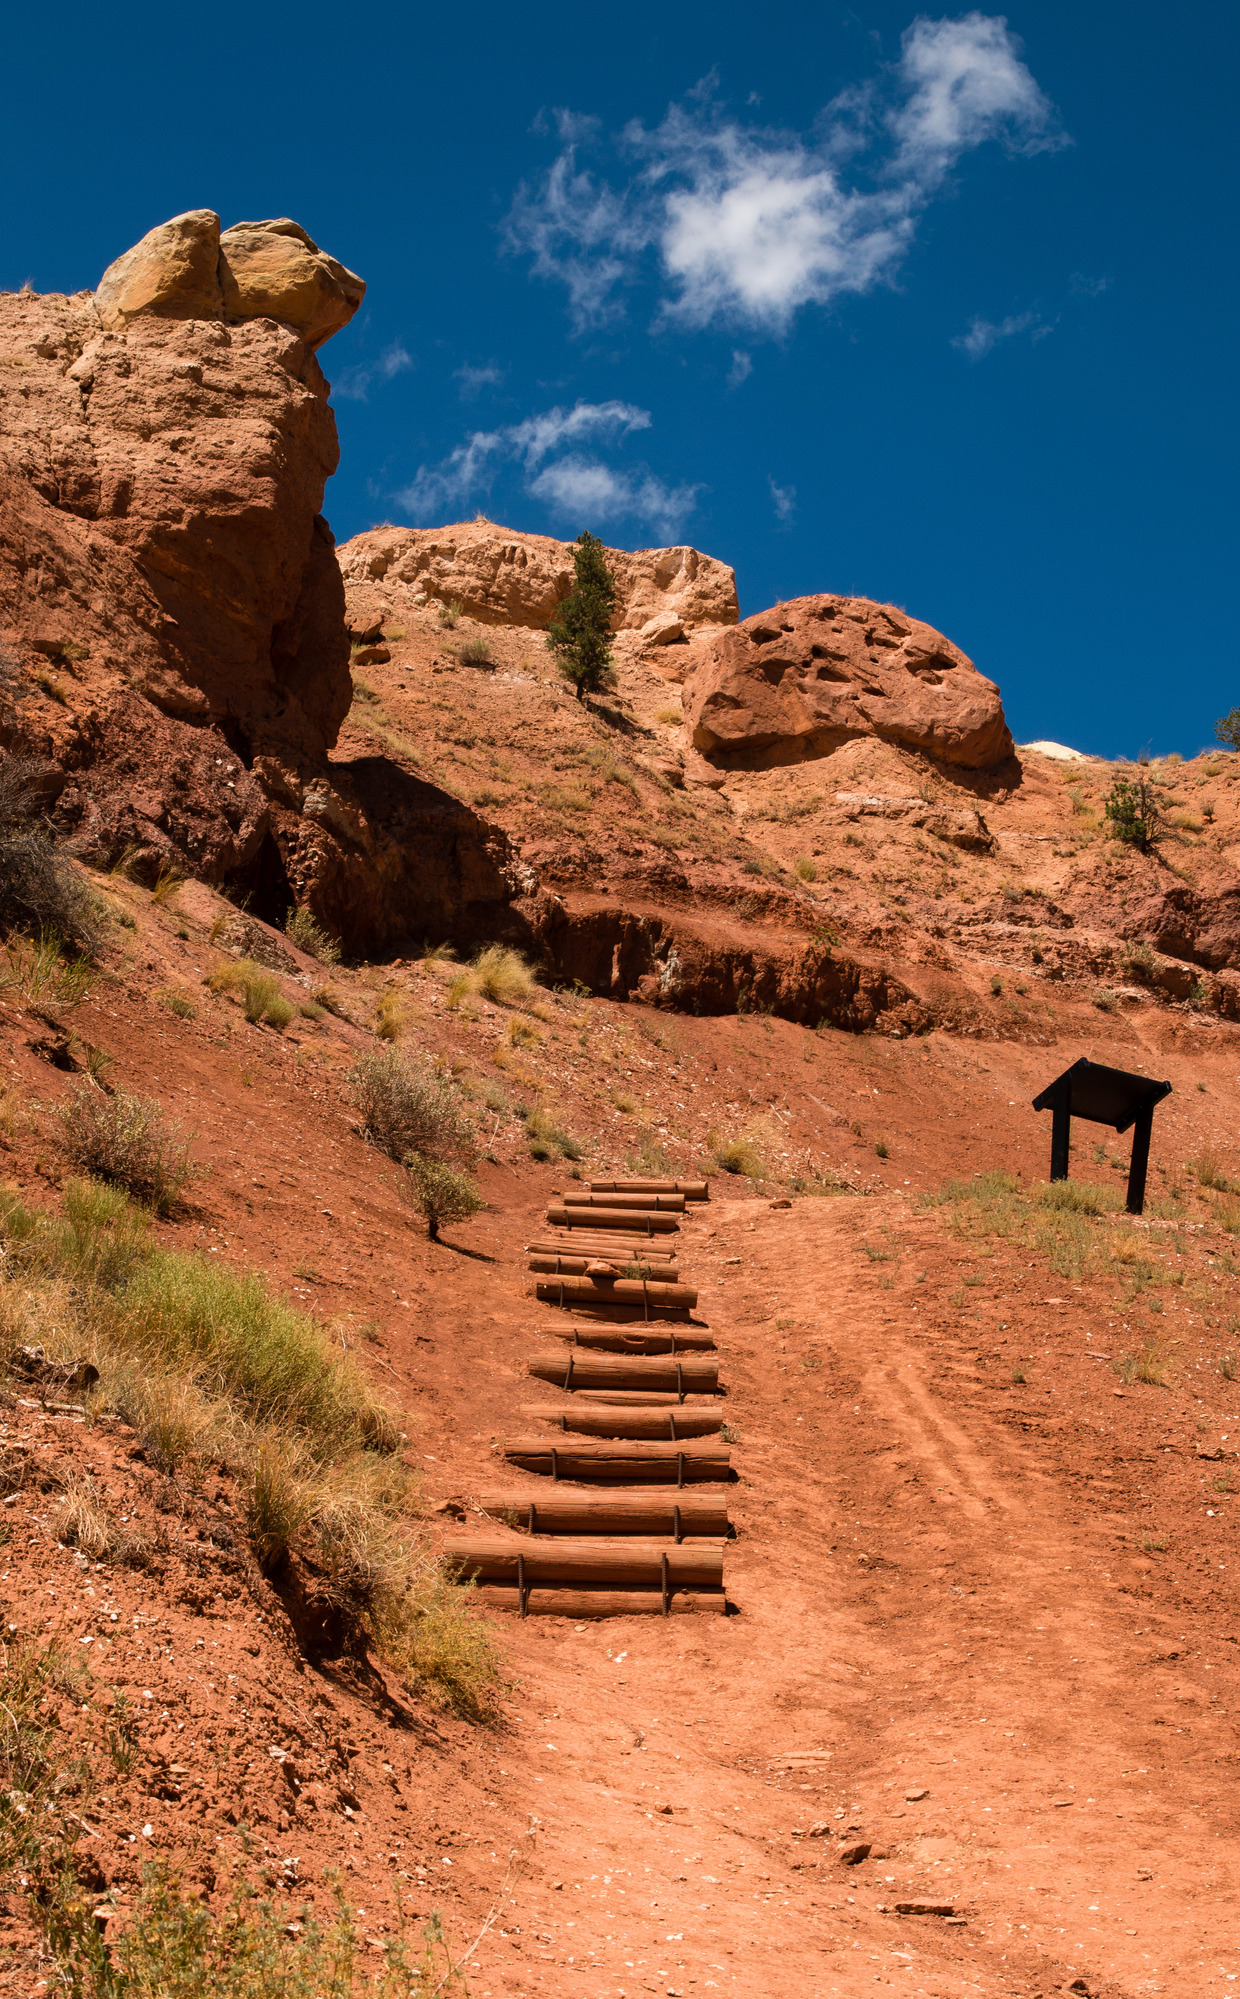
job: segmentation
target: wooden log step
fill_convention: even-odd
[[[672,1391],[678,1395],[718,1393],[718,1357],[697,1355],[638,1356],[605,1354],[561,1348],[537,1353],[528,1360],[528,1373],[570,1391],[580,1388],[634,1388]]]
[[[652,1267],[677,1263],[678,1247],[644,1238],[598,1236],[566,1232],[560,1236],[549,1232],[528,1241],[524,1246],[527,1253],[605,1261],[620,1266],[633,1262]]]
[[[566,1588],[538,1587],[526,1592],[523,1613],[516,1587],[484,1584],[476,1588],[475,1599],[484,1608],[529,1616],[552,1616],[575,1621],[645,1615],[726,1614],[727,1604],[724,1592],[674,1592],[666,1603],[662,1595],[648,1592],[619,1592],[607,1589],[585,1590]]]
[[[558,1484],[535,1494],[487,1493],[477,1501],[480,1512],[513,1528],[540,1534],[642,1534],[652,1537],[725,1536],[730,1532],[726,1498],[714,1492],[695,1493],[583,1493]]]
[[[638,1353],[658,1353],[715,1350],[715,1341],[708,1328],[700,1327],[649,1327],[627,1322],[573,1324],[545,1324],[537,1329],[540,1334],[587,1348]]]
[[[625,1179],[591,1179],[585,1183],[593,1193],[664,1193],[679,1192],[689,1202],[703,1202],[709,1199],[709,1184],[703,1179],[667,1179],[638,1177]]]
[[[546,1212],[545,1220],[553,1226],[600,1230],[618,1230],[655,1235],[675,1234],[679,1229],[680,1223],[677,1215],[654,1212],[644,1213],[593,1205],[552,1204]]]
[[[626,1307],[643,1314],[689,1312],[698,1304],[698,1288],[676,1282],[609,1277],[601,1273],[597,1276],[559,1274],[537,1278],[536,1296],[540,1301],[578,1308],[583,1306]]]
[[[605,1194],[581,1190],[567,1189],[560,1195],[563,1205],[587,1209],[592,1208],[677,1215],[684,1214],[685,1197],[678,1193],[645,1193]]]
[[[443,1558],[459,1578],[514,1584],[606,1584],[614,1588],[721,1588],[723,1580],[723,1544],[701,1539],[679,1543],[640,1539],[558,1538],[542,1540],[518,1534],[472,1534],[453,1535],[444,1542]]]
[[[657,1484],[678,1486],[728,1481],[732,1475],[729,1449],[715,1440],[655,1441],[603,1441],[567,1439],[561,1443],[546,1435],[516,1438],[504,1444],[504,1456],[509,1463],[554,1480],[623,1485]]]
[[[673,1402],[662,1407],[646,1408],[592,1402],[567,1406],[521,1405],[517,1414],[533,1420],[540,1420],[562,1431],[602,1437],[665,1439],[718,1435],[724,1421],[722,1409]]]
[[[527,1268],[534,1272],[613,1281],[621,1277],[635,1282],[647,1277],[663,1284],[675,1285],[679,1277],[678,1263],[666,1257],[631,1256],[625,1253],[613,1257],[591,1252],[573,1255],[553,1248],[550,1252],[536,1251],[529,1255]]]

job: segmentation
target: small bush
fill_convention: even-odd
[[[485,1203],[471,1179],[464,1173],[416,1153],[410,1153],[405,1160],[406,1181],[402,1190],[410,1203],[418,1208],[426,1220],[429,1239],[438,1241],[441,1226],[469,1219],[484,1207]]]
[[[392,1047],[365,1052],[350,1071],[346,1088],[361,1117],[363,1135],[390,1158],[401,1164],[411,1152],[432,1160],[469,1168],[477,1157],[478,1136],[454,1086],[433,1071],[411,1067]]]
[[[1148,853],[1156,842],[1161,822],[1161,814],[1153,787],[1143,776],[1135,780],[1117,779],[1107,797],[1104,808],[1104,816],[1110,823],[1111,837]]]
[[[1240,1200],[1231,1194],[1216,1200],[1212,1205],[1214,1218],[1217,1224],[1228,1233],[1240,1236]]]
[[[174,1211],[191,1172],[187,1143],[180,1125],[166,1118],[160,1106],[152,1100],[119,1092],[109,1095],[86,1081],[78,1086],[58,1109],[61,1126],[61,1142],[67,1158],[77,1170],[122,1188],[163,1215]]]
[[[1153,1341],[1146,1341],[1138,1352],[1125,1354],[1113,1363],[1114,1370],[1127,1385],[1137,1381],[1156,1386],[1168,1386],[1169,1360]]]
[[[173,991],[168,991],[157,995],[157,1005],[181,1019],[196,1019],[197,1010],[193,1003],[184,996]]]
[[[542,1038],[537,1028],[530,1021],[513,1017],[509,1019],[506,1029],[506,1039],[513,1048],[530,1048],[540,1045]]]
[[[462,665],[475,667],[494,665],[494,657],[491,645],[484,637],[474,637],[467,640],[456,649],[456,656]]]
[[[299,906],[290,912],[285,925],[285,933],[297,948],[328,966],[339,965],[341,954],[339,942],[321,926],[308,909]]]
[[[677,725],[683,722],[683,712],[679,706],[667,706],[656,711],[655,720],[661,724],[669,726]]]
[[[474,960],[472,970],[476,990],[485,998],[495,1003],[511,1007],[525,1004],[534,992],[536,983],[533,972],[519,952],[496,944],[483,950]]]
[[[803,856],[795,862],[795,871],[799,878],[807,883],[816,880],[818,872],[816,863],[811,857]]]
[[[65,1494],[52,1516],[52,1530],[60,1542],[77,1548],[92,1561],[99,1561],[115,1549],[118,1539],[93,1480],[86,1474],[73,1471],[67,1476]]]
[[[464,608],[461,602],[455,599],[448,599],[441,603],[439,609],[439,621],[442,627],[449,629],[456,629]]]
[[[28,757],[0,753],[0,929],[53,933],[89,955],[99,947],[103,928],[99,903],[70,861],[59,851],[54,836],[39,814],[39,798],[48,766]]]

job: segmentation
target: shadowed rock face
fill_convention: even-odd
[[[359,535],[341,546],[338,558],[351,596],[374,610],[457,600],[464,611],[478,620],[546,629],[573,583],[573,544],[479,520],[434,529],[380,528]],[[734,572],[725,563],[683,546],[632,552],[608,549],[605,556],[618,582],[615,629],[640,633],[649,644],[666,645],[703,626],[735,624],[738,612]]]
[[[951,764],[979,770],[1003,762],[1014,750],[998,690],[959,649],[932,628],[896,610],[861,599],[820,594],[781,604],[715,636],[701,651],[685,688],[685,718],[694,748],[721,767],[758,768],[795,763],[829,753],[851,737],[874,735]]]

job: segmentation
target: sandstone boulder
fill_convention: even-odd
[[[223,312],[223,291],[219,268],[220,219],[213,211],[202,209],[185,213],[155,227],[107,268],[94,294],[100,320],[106,328],[123,329],[130,319],[144,313],[183,319],[219,319]]]
[[[286,217],[270,221],[236,223],[222,233],[220,243],[224,315],[229,319],[273,318],[296,327],[309,347],[316,349],[349,322],[365,295],[365,282],[320,248],[302,227]]]
[[[480,621],[545,629],[573,584],[573,544],[506,528],[481,519],[437,529],[378,528],[359,535],[341,546],[338,557],[350,599],[388,604],[393,610],[456,599],[467,613]],[[687,546],[631,552],[609,548],[605,553],[618,583],[615,629],[640,633],[647,643],[666,646],[696,628],[737,623],[738,607],[734,573],[728,566]]]
[[[243,321],[270,317],[294,328],[313,350],[348,323],[364,297],[365,283],[319,247],[302,227],[288,218],[239,223],[222,232],[219,216],[206,209],[188,212],[156,227],[107,268],[94,297],[101,324],[119,332],[143,314],[175,319]]]
[[[848,739],[870,734],[965,768],[987,768],[1008,758],[1014,749],[998,690],[956,646],[930,627],[889,606],[837,595],[817,595],[780,604],[699,645],[683,701],[692,746],[721,768],[766,768],[826,755]]]

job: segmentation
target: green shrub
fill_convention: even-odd
[[[1161,822],[1161,816],[1153,786],[1143,777],[1132,781],[1120,778],[1115,781],[1104,805],[1104,816],[1110,823],[1111,837],[1149,853],[1157,838]]]
[[[1240,750],[1240,707],[1234,707],[1216,722],[1214,730],[1216,739],[1231,750]]]
[[[299,906],[290,912],[285,924],[285,933],[297,948],[328,966],[339,965],[341,954],[339,942],[321,926],[308,909]]]
[[[58,1108],[63,1151],[75,1169],[122,1188],[163,1215],[175,1209],[192,1170],[182,1126],[168,1119],[155,1101],[118,1092],[109,1095],[89,1081],[79,1084]]]
[[[579,536],[574,551],[574,586],[563,599],[548,630],[547,644],[580,700],[615,683],[610,638],[616,599],[616,581],[604,558],[604,547],[600,540],[587,531]]]
[[[534,1159],[545,1162],[560,1159],[576,1161],[583,1157],[583,1148],[579,1141],[557,1124],[547,1112],[540,1108],[520,1108],[517,1114],[523,1121],[530,1153]]]
[[[365,1052],[349,1072],[347,1087],[351,1100],[361,1116],[363,1137],[399,1164],[412,1152],[431,1160],[468,1167],[477,1159],[478,1135],[457,1091],[448,1080],[430,1069],[413,1067],[390,1046]]]
[[[411,1152],[404,1160],[406,1179],[404,1189],[405,1197],[420,1210],[426,1220],[429,1239],[438,1241],[441,1226],[468,1219],[486,1206],[472,1180],[466,1175],[433,1159]]]

